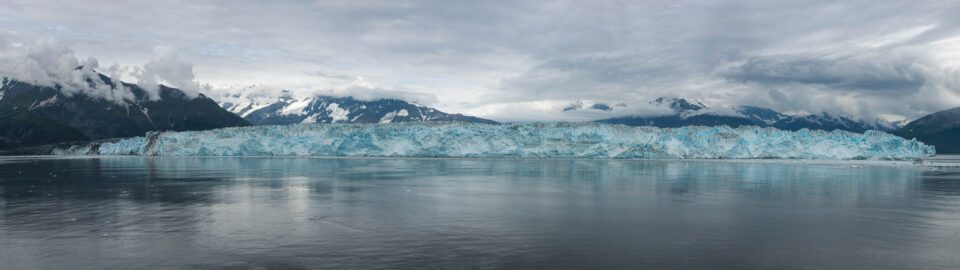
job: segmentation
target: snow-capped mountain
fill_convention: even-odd
[[[457,114],[450,114],[425,106],[396,99],[361,100],[350,97],[317,96],[297,97],[287,94],[275,99],[260,99],[260,101],[220,102],[222,107],[244,118],[256,125],[266,125],[308,123],[386,123],[436,121],[454,121],[494,124],[498,123],[491,120]]]
[[[690,102],[685,99],[679,98],[669,98],[661,97],[649,102],[652,104],[659,106],[666,106],[673,110],[677,114],[681,116],[689,116],[697,114],[700,111],[707,108],[703,103],[697,100]]]
[[[660,97],[649,103],[659,107],[666,107],[673,111],[674,114],[654,116],[629,116],[604,119],[595,121],[601,123],[620,124],[635,126],[678,127],[687,126],[719,126],[723,125],[734,127],[753,125],[758,125],[752,119],[735,112],[734,110],[722,110],[709,108],[700,101],[695,101],[691,102],[681,98],[666,98]]]
[[[832,130],[842,130],[860,133],[870,130],[878,130],[890,132],[899,128],[893,123],[887,121],[879,120],[872,122],[862,120],[858,120],[852,117],[821,112],[817,114],[790,116],[784,118],[772,124],[771,126],[779,129],[788,130],[810,129],[831,131]]]
[[[761,126],[768,126],[773,124],[789,116],[778,112],[772,109],[752,106],[737,106],[733,108],[735,112],[748,119],[756,125]]]
[[[768,108],[752,106],[735,106],[728,108],[711,108],[696,100],[692,102],[682,98],[657,98],[649,103],[659,106],[669,107],[674,113],[670,115],[656,116],[631,116],[603,119],[595,122],[641,126],[674,127],[694,125],[711,126],[727,125],[733,127],[748,125],[767,127],[773,127],[785,130],[798,130],[804,128],[814,130],[842,130],[860,133],[870,130],[878,130],[890,132],[898,129],[902,123],[895,123],[882,120],[871,121],[859,120],[853,117],[837,115],[824,112],[816,114],[802,115],[787,115]]]

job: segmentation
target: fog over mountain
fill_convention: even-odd
[[[243,1],[0,1],[0,76],[46,86],[57,83],[71,86],[68,90],[117,102],[132,98],[121,90],[91,87],[83,82],[95,72],[141,86],[151,98],[159,98],[159,84],[179,88],[189,96],[277,99],[284,90],[305,95],[353,96],[362,99],[395,98],[442,110],[504,122],[545,120],[590,121],[619,117],[670,114],[648,102],[658,97],[673,96],[702,101],[712,107],[755,106],[793,115],[819,114],[844,115],[866,121],[916,119],[933,112],[960,106],[960,11],[960,1],[733,1],[631,1],[599,0],[586,5],[581,1],[297,1],[285,2]],[[563,110],[578,102],[583,103],[583,110]]]

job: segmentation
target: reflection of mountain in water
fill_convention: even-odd
[[[918,167],[872,166],[852,167],[847,163],[680,161],[488,159],[387,159],[111,157],[95,159],[0,159],[0,246],[23,247],[0,252],[0,259],[11,269],[55,268],[70,269],[79,266],[96,269],[135,268],[147,265],[163,268],[228,268],[238,264],[267,268],[307,268],[318,265],[345,268],[401,268],[426,262],[438,269],[468,265],[480,268],[535,268],[543,261],[580,265],[620,266],[634,261],[636,253],[660,255],[651,265],[669,265],[677,260],[705,254],[726,254],[743,260],[733,264],[725,258],[692,259],[690,268],[735,268],[746,265],[768,268],[786,264],[802,267],[853,268],[878,253],[890,254],[890,268],[927,269],[958,262],[952,254],[960,240],[955,233],[957,205],[956,171],[931,171]],[[56,258],[21,260],[48,255],[50,250],[58,252]],[[503,258],[500,251],[516,252],[521,257]],[[583,256],[568,256],[572,249]]]

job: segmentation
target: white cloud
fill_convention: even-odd
[[[496,119],[529,118],[579,120],[608,116],[562,114],[562,107],[578,100],[615,103],[643,104],[656,97],[668,95],[701,99],[710,104],[747,103],[794,111],[839,111],[866,117],[882,113],[910,117],[958,105],[956,68],[960,63],[957,41],[960,34],[960,1],[937,1],[719,0],[636,1],[598,0],[587,5],[575,0],[539,1],[330,1],[269,3],[258,1],[103,1],[85,2],[36,0],[0,2],[0,41],[25,43],[38,38],[57,37],[84,55],[94,55],[104,62],[128,67],[143,64],[157,44],[177,48],[178,57],[158,57],[157,65],[140,75],[145,81],[201,90],[196,81],[207,82],[222,88],[232,85],[266,84],[273,89],[313,89],[362,95],[427,95],[437,97],[436,106],[448,111],[475,113]],[[344,88],[360,75],[377,87]],[[181,65],[183,59],[197,65]]]
[[[179,56],[173,48],[163,46],[159,46],[154,49],[154,54],[150,61],[146,63],[141,67],[136,67],[133,75],[137,80],[137,84],[147,92],[150,99],[155,100],[160,99],[159,88],[161,84],[182,90],[189,98],[194,98],[198,96],[202,86],[195,81],[195,75],[193,63],[182,61]]]
[[[52,39],[43,39],[24,46],[9,46],[0,48],[0,76],[38,85],[52,87],[61,86],[61,91],[67,95],[83,94],[95,98],[99,98],[120,103],[135,100],[135,95],[120,83],[124,77],[134,77],[151,100],[159,100],[159,84],[181,89],[190,98],[196,98],[203,87],[194,80],[193,64],[180,60],[172,48],[158,47],[153,58],[142,66],[122,66],[116,63],[108,67],[101,68],[98,59],[93,56],[80,61],[71,48]],[[115,83],[109,84],[100,78],[101,73]]]
[[[76,57],[71,49],[53,40],[39,40],[27,46],[12,46],[0,48],[0,76],[39,85],[52,87],[60,85],[65,95],[83,94],[89,96],[119,102],[133,99],[133,95],[125,89],[117,89],[103,82],[96,71],[99,66],[98,59],[91,57],[81,61]]]
[[[407,89],[383,88],[358,76],[343,75],[346,77],[353,77],[352,81],[338,79],[341,83],[331,84],[326,87],[288,85],[278,84],[261,84],[242,87],[230,87],[209,89],[205,91],[212,97],[222,102],[239,103],[253,102],[258,103],[266,103],[274,101],[282,95],[287,95],[297,99],[321,95],[341,97],[350,96],[362,100],[374,100],[383,98],[396,99],[427,105],[434,105],[437,101],[437,96],[427,93],[419,92]]]

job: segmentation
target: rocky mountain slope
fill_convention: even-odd
[[[145,90],[138,85],[123,83],[124,87],[116,88],[113,81],[107,77],[100,74],[98,80],[92,79],[88,82],[92,84],[107,84],[119,91],[129,91],[131,98],[120,101],[110,101],[80,93],[66,91],[59,85],[54,87],[37,85],[10,79],[3,79],[0,89],[0,148],[5,149],[58,142],[121,137],[143,136],[149,131],[176,131],[201,130],[225,127],[250,125],[247,121],[219,107],[217,103],[204,95],[191,99],[181,90],[159,85],[159,98],[150,99]]]
[[[905,138],[915,138],[923,143],[934,145],[938,153],[943,154],[960,154],[960,107],[950,109],[937,112],[918,119],[911,122],[899,130],[894,133]]]
[[[494,124],[498,123],[491,120],[457,114],[451,114],[418,104],[412,103],[397,99],[362,100],[351,97],[315,96],[297,98],[289,95],[284,95],[275,99],[264,101],[220,102],[222,107],[241,116],[255,125],[289,124],[304,123],[386,123],[409,122],[442,121],[452,121]]]

